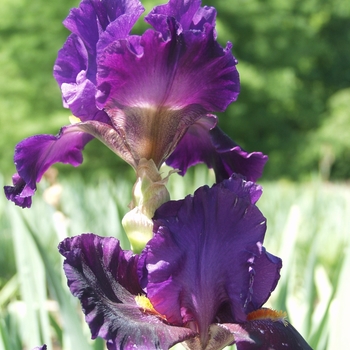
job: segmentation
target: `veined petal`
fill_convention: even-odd
[[[172,36],[169,40],[163,40],[161,34],[148,29],[142,37],[139,44],[134,40],[129,39],[116,41],[105,49],[99,62],[98,82],[100,92],[98,96],[99,108],[103,108],[109,115],[116,129],[122,129],[128,142],[139,155],[139,158],[153,159],[158,167],[168,157],[189,126],[202,116],[209,110],[222,110],[237,96],[239,87],[238,76],[235,66],[236,62],[228,47],[224,50],[218,45],[213,36],[213,28],[206,27],[207,31],[194,33],[188,32],[180,35],[176,34],[176,25],[174,20],[169,20]]]
[[[266,301],[272,291],[265,288],[259,291],[263,279],[255,277],[262,272],[266,278],[266,284],[274,288],[279,277],[280,259],[266,261],[263,257],[266,253],[262,247],[266,227],[265,219],[256,206],[252,204],[252,198],[242,194],[252,191],[248,189],[237,194],[224,185],[218,184],[210,189],[206,187],[198,188],[193,197],[189,196],[181,201],[164,203],[156,212],[154,219],[154,238],[146,245],[144,263],[148,272],[147,295],[156,309],[174,324],[186,324],[199,331],[201,344],[205,345],[208,340],[208,328],[217,318],[223,316],[232,322],[244,322],[252,305],[259,305]],[[252,185],[239,178],[233,180],[241,183],[243,187]],[[264,267],[258,268],[259,258],[263,259]]]
[[[12,200],[15,204],[24,207],[30,207],[31,203],[31,196],[34,195],[36,188],[36,183],[39,182],[45,171],[54,163],[59,162],[76,166],[80,165],[83,160],[81,152],[86,144],[94,137],[84,132],[75,125],[70,125],[62,128],[58,136],[50,135],[36,135],[28,138],[22,141],[16,146],[14,159],[18,174],[13,177],[13,187],[9,186],[5,186],[5,193],[8,199]]]
[[[186,131],[188,126],[203,113],[203,107],[196,105],[192,105],[180,110],[170,110],[162,108],[130,108],[123,110],[116,109],[110,112],[110,119],[117,133],[123,135],[124,141],[132,153],[134,158],[138,162],[141,158],[152,159],[158,168],[161,166],[164,161],[172,152],[183,135]]]
[[[218,120],[212,115],[208,115],[201,118],[189,127],[172,154],[166,159],[166,164],[176,169],[180,170],[179,174],[184,175],[189,167],[199,163],[204,163],[210,168],[214,169],[217,182],[227,179],[234,173],[240,174],[250,181],[256,181],[262,174],[264,166],[267,161],[268,157],[260,152],[247,153],[216,126]]]
[[[190,329],[170,326],[154,315],[143,311],[137,303],[134,297],[143,293],[139,285],[137,273],[137,265],[138,257],[127,251],[122,251],[118,240],[114,238],[105,238],[90,234],[85,234],[80,236],[65,239],[59,246],[60,253],[65,257],[64,268],[68,281],[68,285],[73,295],[78,297],[80,301],[92,334],[92,338],[101,337],[107,341],[107,345],[109,350],[141,348],[148,349],[167,349],[174,344],[195,335]]]
[[[92,120],[76,124],[75,126],[81,130],[97,138],[108,147],[116,154],[120,157],[125,161],[136,169],[139,159],[138,154],[135,152],[133,147],[130,147],[130,140],[125,139],[125,134],[123,129],[116,129],[112,126],[106,123],[98,121]]]
[[[191,350],[221,350],[230,345],[234,344],[234,338],[233,334],[226,329],[217,324],[211,324],[208,330],[208,343],[205,345],[201,344],[200,338],[198,337],[187,340],[183,343],[186,349]]]

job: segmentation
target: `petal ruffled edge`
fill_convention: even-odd
[[[5,186],[4,188],[6,197],[17,205],[23,207],[31,207],[31,198],[34,194],[36,190],[36,185],[41,179],[45,171],[52,165],[58,162],[75,166],[79,165],[83,162],[82,151],[85,146],[93,137],[80,129],[75,125],[70,125],[62,128],[58,136],[42,134],[30,137],[20,142],[15,149],[14,161],[18,172],[13,177],[13,186]]]
[[[167,165],[180,170],[179,174],[184,175],[189,167],[199,163],[205,163],[209,168],[214,170],[216,177],[216,181],[220,182],[231,177],[233,173],[240,174],[249,181],[255,181],[262,175],[263,169],[269,157],[260,152],[255,152],[249,153],[245,151],[226,135],[217,125],[217,117],[213,115],[208,115],[201,118],[191,125],[173,152],[166,161]]]
[[[149,242],[144,251],[141,261],[147,270],[148,283],[143,282],[147,288],[147,294],[152,303],[159,312],[167,316],[170,322],[180,325],[196,321],[201,334],[205,334],[214,317],[220,312],[223,305],[230,310],[225,317],[232,321],[239,322],[245,321],[246,315],[251,309],[251,304],[260,306],[269,296],[279,277],[280,259],[258,259],[266,254],[262,246],[265,230],[265,219],[254,204],[261,192],[260,188],[237,177],[229,181],[239,183],[234,185],[228,181],[224,184],[215,185],[210,189],[206,186],[197,190],[193,196],[188,196],[183,200],[166,202],[156,212],[154,218],[154,229],[155,235]],[[255,277],[261,273],[267,275],[262,293],[259,290],[261,280]],[[264,266],[257,266],[263,260]],[[232,192],[233,187],[238,193]]]
[[[201,0],[186,1],[180,0],[171,0],[166,4],[154,7],[150,13],[145,17],[145,21],[151,25],[158,31],[162,33],[165,38],[168,33],[168,26],[167,21],[169,17],[174,17],[181,27],[181,31],[190,30],[198,30],[202,31],[206,22],[215,27],[216,12],[215,8],[205,6],[201,8]]]
[[[229,104],[236,99],[239,93],[239,76],[236,68],[237,60],[232,56],[230,43],[223,49],[216,41],[213,27],[207,24],[203,32],[196,32],[188,31],[178,34],[178,25],[173,17],[168,22],[170,35],[165,41],[160,33],[148,29],[142,36],[137,48],[130,49],[136,43],[132,38],[116,41],[107,47],[100,55],[98,65],[98,85],[99,92],[97,98],[99,108],[105,108],[108,114],[108,109],[134,107],[146,107],[180,109],[193,104],[202,106],[207,112],[218,111],[224,111]]]
[[[117,239],[110,237],[100,237],[93,234],[86,234],[66,239],[59,244],[59,252],[65,257],[64,268],[67,278],[69,287],[73,295],[79,298],[88,324],[92,334],[92,338],[101,337],[107,341],[107,345],[110,350],[142,348],[147,349],[167,349],[176,343],[181,342],[195,335],[190,329],[171,326],[164,322],[156,316],[146,312],[137,304],[135,297],[143,293],[139,285],[137,273],[137,266],[138,256],[128,251],[123,251]]]

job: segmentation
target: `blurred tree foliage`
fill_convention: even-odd
[[[270,159],[266,167],[264,179],[283,177],[299,179],[319,171],[324,178],[347,179],[350,175],[350,73],[350,2],[342,0],[291,0],[287,1],[271,0],[205,0],[204,4],[215,6],[218,11],[218,38],[223,46],[228,40],[234,43],[233,51],[239,62],[242,86],[239,100],[232,104],[225,113],[220,115],[220,126],[237,142],[249,151],[263,151]],[[61,126],[68,123],[69,111],[62,109],[59,90],[52,76],[52,68],[57,53],[69,33],[61,24],[70,8],[78,5],[78,1],[68,0],[47,3],[43,0],[2,0],[2,10],[0,14],[0,114],[1,130],[0,147],[2,155],[0,161],[1,172],[7,175],[13,172],[12,158],[15,144],[24,138],[37,133],[57,133]],[[93,140],[84,153],[85,161],[80,171],[86,174],[96,173],[96,169],[103,171],[114,171],[120,162],[107,148]],[[143,2],[148,11],[156,1],[148,0]],[[138,31],[146,27],[138,24]]]

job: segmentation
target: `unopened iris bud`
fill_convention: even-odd
[[[166,186],[169,177],[174,171],[169,172],[168,176],[163,179],[153,160],[141,159],[136,170],[137,179],[134,185],[132,192],[133,199],[129,205],[130,211],[123,217],[122,224],[130,242],[133,250],[138,253],[144,248],[146,244],[153,236],[153,223],[152,219],[155,212],[162,204],[170,200],[170,196]]]

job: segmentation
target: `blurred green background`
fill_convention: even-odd
[[[350,173],[350,2],[342,0],[233,0],[209,0],[202,3],[215,6],[218,11],[217,31],[219,40],[223,46],[228,40],[234,43],[233,51],[239,62],[238,69],[241,75],[241,93],[238,100],[220,115],[220,127],[248,151],[261,151],[270,156],[262,179],[264,194],[258,205],[269,221],[265,245],[269,251],[283,258],[282,278],[269,303],[274,308],[287,311],[291,322],[317,350],[346,349],[350,286],[348,279],[350,272],[349,238],[350,228],[350,188],[347,183]],[[65,237],[87,232],[118,237],[125,249],[129,246],[119,223],[127,209],[134,175],[113,153],[97,141],[91,141],[84,152],[85,163],[76,169],[70,166],[58,166],[59,176],[52,173],[40,184],[31,210],[23,210],[6,201],[3,195],[0,200],[0,350],[27,350],[44,342],[49,343],[49,350],[103,350],[103,341],[89,342],[90,335],[77,302],[69,293],[62,270],[62,261],[56,249],[58,242]],[[47,3],[42,0],[0,0],[0,120],[1,124],[0,151],[0,185],[9,184],[11,175],[15,171],[12,158],[15,145],[24,138],[39,133],[57,134],[61,126],[68,124],[69,111],[62,108],[60,91],[52,75],[52,68],[58,51],[69,33],[61,23],[71,8],[78,5],[78,1],[64,0]],[[213,183],[212,175],[202,167],[194,167],[183,179],[175,174],[171,177],[169,187],[174,199],[183,197],[205,183]],[[147,11],[151,9],[156,1],[143,1]],[[135,30],[140,33],[147,26],[139,22]]]
[[[205,0],[203,4],[214,5],[218,11],[217,31],[219,40],[223,46],[229,40],[234,44],[233,52],[239,62],[238,69],[241,75],[241,93],[237,102],[233,103],[220,117],[220,126],[237,142],[249,151],[261,151],[269,155],[270,160],[265,168],[264,179],[289,178],[295,180],[308,178],[312,173],[320,173],[324,179],[347,179],[350,175],[350,94],[350,2],[342,0],[291,0],[287,1],[273,0]],[[0,25],[0,113],[1,129],[0,148],[1,152],[0,169],[8,177],[13,171],[12,158],[15,144],[24,138],[37,133],[58,133],[60,127],[68,123],[69,111],[62,108],[60,93],[52,74],[52,68],[58,51],[66,39],[68,32],[61,23],[68,13],[70,8],[78,5],[78,1],[68,0],[56,1],[48,3],[43,0],[1,0]],[[94,140],[84,153],[86,161],[78,172],[90,175],[96,171],[113,173],[120,163],[114,154]],[[157,2],[148,0],[143,2],[148,11]],[[145,25],[138,23],[137,31],[144,29]],[[71,171],[70,165],[61,169],[66,172]]]

